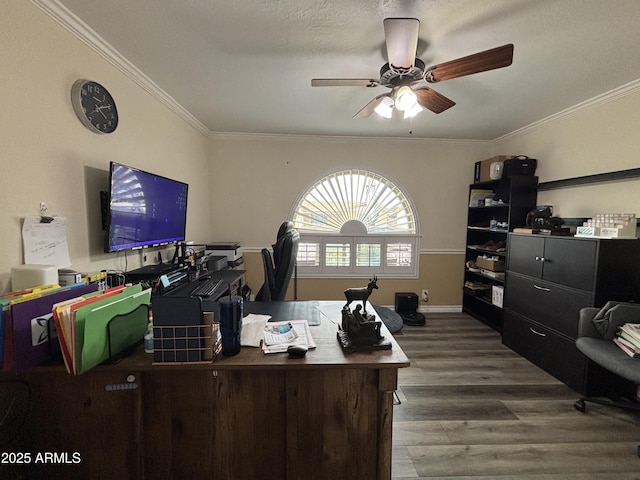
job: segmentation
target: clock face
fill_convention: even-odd
[[[77,80],[73,85],[71,93],[72,104],[75,112],[80,120],[87,128],[96,133],[112,133],[116,128],[118,124],[118,115],[115,102],[107,89],[98,83],[93,81],[83,80]]]

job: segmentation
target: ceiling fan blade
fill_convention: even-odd
[[[370,116],[375,110],[375,109],[385,97],[389,96],[389,93],[385,93],[377,96],[373,99],[351,118],[366,118]]]
[[[403,69],[409,69],[414,66],[418,41],[419,27],[419,20],[415,18],[386,18],[383,22],[387,52],[388,62],[392,67]]]
[[[505,67],[511,65],[513,57],[514,45],[508,44],[499,47],[474,54],[427,68],[424,78],[427,82],[432,83],[456,78],[486,71]]]
[[[455,105],[453,101],[443,95],[428,87],[423,87],[421,88],[415,88],[414,92],[416,95],[418,103],[425,108],[426,108],[437,114],[441,113]]]
[[[311,87],[339,86],[354,86],[375,87],[381,84],[380,83],[379,80],[371,79],[358,79],[336,78],[325,78],[321,79],[311,79]]]

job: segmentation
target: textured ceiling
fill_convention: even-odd
[[[430,138],[494,139],[640,78],[640,2],[636,0],[334,0],[108,0],[40,0],[44,3],[62,4],[212,132],[237,132],[316,135],[409,136]],[[438,115],[426,110],[410,121],[399,118],[384,119],[376,115],[363,119],[351,118],[375,96],[388,90],[384,87],[310,87],[310,79],[333,77],[377,78],[385,60],[383,18],[413,16],[420,20],[418,55],[428,66],[508,43],[516,45],[512,66],[436,84],[431,87],[457,102],[454,107]]]

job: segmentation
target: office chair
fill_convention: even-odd
[[[594,393],[606,395],[601,397],[589,396],[592,392],[588,391],[578,400],[573,405],[578,411],[585,412],[587,401],[631,410],[640,411],[640,403],[635,399],[640,383],[640,360],[632,357],[622,351],[613,341],[620,326],[626,323],[640,323],[640,305],[633,303],[610,301],[602,309],[591,307],[581,308],[576,346],[587,358],[589,363],[587,371],[590,372],[596,369],[598,380],[598,387]],[[637,454],[640,458],[640,445],[638,445]]]
[[[269,249],[262,249],[262,254],[264,270],[264,284],[260,289],[256,296],[256,301],[280,301],[285,299],[288,288],[294,269],[298,250],[299,234],[293,227],[292,222],[284,222],[280,227],[278,233],[276,243],[272,245],[273,249],[273,261]]]

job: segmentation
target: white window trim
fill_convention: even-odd
[[[393,233],[387,234],[347,235],[336,233],[300,232],[300,243],[319,243],[320,264],[318,267],[302,266],[297,267],[298,278],[317,278],[367,276],[376,275],[382,278],[418,278],[419,270],[420,235],[416,234]],[[377,241],[381,242],[381,267],[356,267],[356,244],[360,241],[364,243],[372,243]],[[332,242],[345,243],[350,243],[350,267],[329,267],[325,265],[325,245]],[[406,267],[386,266],[386,261],[387,244],[398,242],[410,244],[412,249],[412,264]]]

